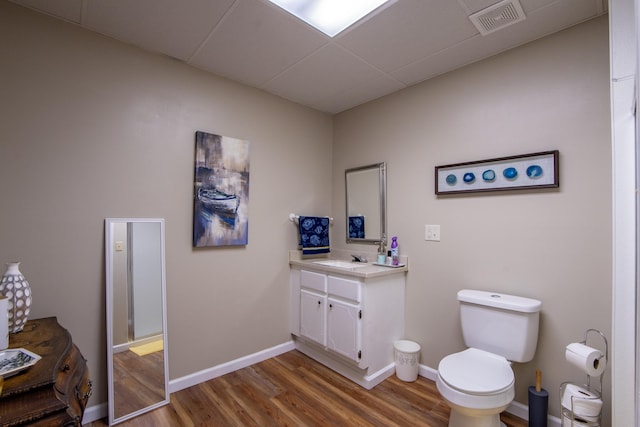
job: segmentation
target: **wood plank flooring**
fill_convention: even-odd
[[[142,356],[138,355],[132,351],[128,350],[114,354],[114,374],[115,417],[119,418],[136,410],[159,402],[164,399],[164,377],[163,373],[164,367],[164,354],[161,350]]]
[[[420,377],[413,383],[403,382],[392,376],[371,390],[366,390],[297,351],[287,353],[172,394],[170,404],[121,424],[126,427],[167,426],[228,426],[232,427],[259,426],[407,426],[446,427],[448,422],[449,408],[442,400],[433,381]],[[527,427],[527,422],[505,413],[501,420],[509,427]],[[106,425],[107,419],[92,423],[90,427],[102,427]]]

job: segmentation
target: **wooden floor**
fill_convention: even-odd
[[[422,377],[411,383],[403,382],[392,376],[371,390],[366,390],[297,351],[287,353],[172,394],[171,404],[118,425],[131,427],[146,426],[372,426],[408,426],[447,427],[449,408],[441,399],[434,382]],[[501,420],[509,427],[527,427],[527,422],[505,413]],[[106,419],[91,423],[91,427],[102,427],[106,425]]]
[[[119,418],[136,410],[160,402],[164,399],[164,352],[158,351],[141,356],[137,355],[133,351],[129,350],[114,354],[113,363],[115,417]]]

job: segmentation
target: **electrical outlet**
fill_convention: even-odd
[[[440,225],[425,225],[425,240],[428,241],[439,241],[441,240],[440,235]]]

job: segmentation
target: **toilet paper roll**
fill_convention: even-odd
[[[599,350],[592,348],[580,343],[571,343],[566,347],[565,356],[566,360],[583,371],[588,375],[596,377],[602,375],[606,366],[606,361],[603,354]]]
[[[603,403],[599,395],[575,384],[567,384],[564,389],[562,400],[562,406],[567,409],[573,412],[575,416],[589,422],[597,421],[601,411]]]
[[[563,418],[562,427],[596,427],[600,425],[596,422],[590,422],[585,420],[577,419],[572,420],[570,416],[565,415]]]

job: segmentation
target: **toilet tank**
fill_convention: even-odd
[[[511,361],[518,362],[527,362],[534,358],[538,339],[539,315],[542,304],[539,300],[510,295],[474,290],[460,290],[457,295],[460,306],[460,312],[463,336],[466,346],[483,350],[500,355]]]

